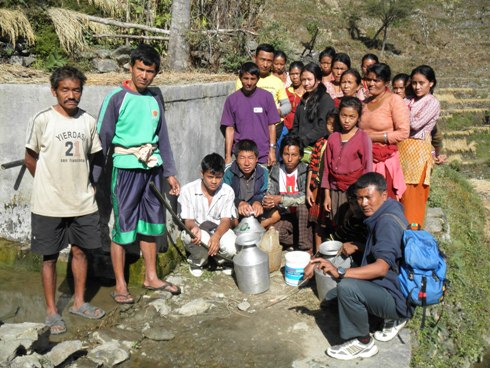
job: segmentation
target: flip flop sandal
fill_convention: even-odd
[[[80,306],[80,308],[76,309],[72,306],[68,311],[72,314],[80,316],[87,319],[98,319],[102,318],[105,314],[105,311],[100,308],[93,306],[88,303],[85,303]],[[101,312],[98,315],[97,311]]]
[[[53,335],[57,335],[65,333],[67,330],[65,323],[61,316],[59,314],[55,314],[47,317],[46,318],[45,323],[49,328],[50,326],[50,333]]]
[[[147,286],[143,284],[143,288],[144,288],[151,291],[165,291],[170,293],[173,295],[180,295],[181,291],[180,287],[176,285],[169,282],[164,281],[165,283],[161,287],[157,287]]]
[[[113,292],[112,291],[111,296],[116,303],[121,304],[134,304],[135,302],[132,296],[128,293],[124,294],[120,294]]]

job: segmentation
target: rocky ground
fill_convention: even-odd
[[[16,316],[4,321],[11,322],[0,327],[0,366],[17,367],[108,367],[118,365],[125,367],[356,367],[359,361],[340,363],[327,357],[324,352],[328,346],[339,342],[336,310],[321,309],[315,291],[314,281],[300,290],[285,284],[283,275],[279,270],[271,274],[270,290],[260,295],[246,295],[239,290],[233,278],[217,271],[207,272],[198,280],[191,275],[183,263],[167,279],[183,287],[183,294],[172,297],[166,292],[150,292],[137,288],[130,289],[138,303],[128,306],[115,305],[110,296],[111,286],[93,285],[87,294],[94,296],[90,302],[105,309],[108,315],[99,321],[87,320],[68,314],[70,299],[66,279],[59,286],[59,303],[69,330],[65,335],[51,336],[43,324],[19,324],[25,320],[42,321],[44,317],[42,293],[38,273],[23,273],[18,280],[2,283],[0,292],[7,302],[0,310],[0,314],[5,315],[5,307],[10,310],[20,307]],[[362,362],[364,367],[408,367],[410,359],[410,337],[407,329],[399,337],[388,343],[379,343],[380,352],[376,357]],[[285,295],[290,295],[287,299],[268,308],[272,302]],[[28,285],[29,293],[18,288],[19,283]],[[0,272],[2,280],[6,276]]]

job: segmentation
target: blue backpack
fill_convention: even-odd
[[[403,295],[407,298],[407,302],[414,306],[423,306],[423,312],[421,328],[424,327],[426,315],[426,306],[440,303],[444,298],[448,282],[446,278],[446,263],[444,254],[440,251],[436,239],[428,232],[424,230],[420,230],[420,226],[416,224],[409,225],[407,230],[397,215],[393,215],[404,230],[402,239],[403,251],[403,258],[400,265],[398,278]],[[417,230],[412,229],[413,226],[418,226]]]

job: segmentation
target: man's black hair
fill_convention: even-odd
[[[281,143],[280,150],[281,157],[284,151],[285,147],[292,146],[298,146],[300,152],[300,156],[302,157],[304,153],[304,149],[302,145],[299,137],[295,135],[286,135],[283,139]]]
[[[225,169],[225,162],[224,158],[220,155],[216,153],[212,153],[207,155],[202,159],[201,164],[201,169],[203,173],[208,172],[212,174],[223,174]]]
[[[58,87],[60,82],[65,79],[80,80],[80,87],[83,91],[83,87],[87,79],[85,75],[81,71],[74,67],[70,66],[63,66],[54,70],[50,77],[50,82],[51,86],[55,91]]]
[[[239,154],[239,153],[244,151],[247,152],[253,152],[257,158],[259,154],[258,148],[255,142],[249,139],[243,139],[236,143],[234,150],[234,153],[237,158]]]
[[[136,61],[140,60],[147,66],[155,65],[157,73],[160,69],[160,65],[161,59],[159,53],[152,47],[146,44],[141,43],[136,49],[134,49],[131,53],[130,65],[133,66],[135,65]]]
[[[387,186],[386,181],[382,175],[378,173],[372,172],[364,174],[356,181],[355,186],[355,192],[360,189],[364,189],[372,185],[375,186],[376,190],[381,193],[385,192]]]
[[[255,56],[258,56],[259,52],[262,51],[263,51],[267,53],[275,53],[275,48],[271,44],[267,44],[266,43],[258,45],[257,50],[256,48]]]
[[[240,68],[239,75],[240,78],[246,73],[257,76],[257,78],[260,78],[260,71],[257,65],[253,62],[246,62],[242,64]]]

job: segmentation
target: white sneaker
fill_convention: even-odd
[[[202,267],[196,266],[192,264],[189,264],[189,270],[191,274],[195,277],[201,277],[203,273],[203,271]]]
[[[372,338],[368,344],[363,344],[357,339],[352,339],[340,345],[333,346],[327,349],[326,354],[331,357],[341,360],[351,360],[357,358],[368,358],[373,356],[378,353],[378,349]]]
[[[393,320],[385,319],[384,324],[382,331],[376,331],[373,335],[375,339],[379,341],[386,342],[392,340],[406,324],[408,320],[396,321],[398,320]]]

